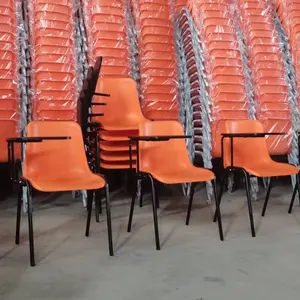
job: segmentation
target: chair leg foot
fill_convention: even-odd
[[[151,182],[152,194],[152,204],[153,214],[154,226],[155,238],[156,246],[156,250],[160,250],[161,249],[160,244],[159,234],[158,225],[157,210],[156,203],[156,199],[155,190],[154,181],[151,175],[148,175]]]
[[[194,194],[195,185],[197,184],[193,183],[191,185],[190,199],[189,200],[188,209],[187,213],[186,220],[185,224],[188,225],[189,225],[190,218],[192,206]]]
[[[112,232],[111,219],[110,203],[109,192],[109,187],[107,183],[105,189],[106,197],[106,205],[107,223],[108,235],[109,251],[109,255],[112,256],[114,255],[113,246]]]
[[[90,232],[90,225],[92,212],[93,198],[93,191],[87,191],[87,218],[86,227],[85,236],[88,237]]]

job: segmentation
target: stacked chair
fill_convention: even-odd
[[[19,135],[19,126],[20,118],[19,105],[18,76],[18,72],[17,39],[16,34],[17,28],[16,1],[5,1],[0,4],[0,162],[8,162],[6,138],[9,137],[13,137]],[[20,153],[19,152],[15,154],[19,157]]]
[[[263,125],[265,132],[287,132],[291,133],[291,120],[288,96],[288,87],[285,77],[285,68],[283,60],[283,56],[277,32],[275,29],[272,13],[269,1],[263,0],[239,0],[238,4],[241,28],[242,29],[248,54],[249,65],[252,71],[252,81],[254,89],[254,98],[256,105],[256,117]],[[267,138],[268,147],[271,154],[278,155],[282,155],[286,154],[290,151],[291,141],[291,134],[284,137],[274,136]]]
[[[92,113],[97,115],[91,118],[92,123],[96,123],[101,125],[101,129],[99,133],[100,141],[100,167],[106,169],[130,169],[129,146],[129,135],[138,135],[138,125],[146,120],[141,111],[136,85],[134,80],[128,77],[99,77],[97,82],[96,93],[108,93],[110,97],[94,96],[93,103],[100,103],[105,104],[100,106],[92,105]],[[133,166],[135,163],[136,153],[134,151],[133,156]]]
[[[299,35],[300,29],[300,23],[299,19],[300,13],[300,0],[285,0],[277,1],[279,0],[275,1],[274,0],[274,4],[281,22],[289,41],[293,61],[295,70],[298,93],[299,95],[300,87],[300,68],[299,57],[300,59],[299,53],[300,45],[299,41],[300,41]],[[298,99],[298,106],[299,104],[299,97]]]
[[[87,31],[88,43],[88,48],[90,52],[89,63],[93,65],[98,57],[102,56],[103,58],[101,72],[101,76],[128,76],[130,72],[130,61],[128,41],[126,17],[126,8],[124,0],[115,0],[111,1],[107,0],[93,0],[89,1],[84,1],[85,22]]]
[[[248,119],[248,106],[247,102],[245,76],[243,72],[241,55],[239,46],[236,35],[235,28],[228,1],[223,0],[209,1],[205,0],[201,1],[189,1],[188,6],[199,33],[203,48],[204,66],[208,81],[208,91],[210,99],[210,111],[206,112],[211,118],[212,152],[213,157],[221,157],[221,134],[224,130],[225,120],[235,120]]]
[[[119,100],[121,105],[126,99],[130,100],[130,86],[128,92],[122,89],[123,93],[118,92],[119,87],[118,83],[130,75],[130,55],[128,41],[126,14],[126,3],[122,0],[106,1],[108,0],[93,0],[83,2],[88,42],[90,66],[95,64],[94,74],[95,78],[95,88],[92,88],[91,102],[95,104],[105,104],[103,105],[91,105],[91,123],[101,126],[100,136],[101,141],[99,144],[101,157],[100,164],[100,168],[109,170],[120,169],[130,169],[128,146],[129,148],[128,131],[121,126],[121,122],[124,115],[121,110],[119,117],[120,125],[113,128],[107,128],[105,121],[101,116],[102,115],[107,103],[113,103],[113,107],[118,110]],[[101,93],[110,95],[110,97],[100,96],[93,93]],[[134,82],[131,81],[134,87],[134,92],[137,93]],[[111,79],[116,78],[115,84]],[[102,57],[101,62],[98,57]],[[104,87],[102,82],[105,82]],[[97,80],[98,84],[96,89]]]
[[[60,1],[50,0],[34,0],[30,2],[29,13],[29,19],[31,32],[32,60],[32,89],[33,93],[32,100],[32,116],[34,120],[76,120],[76,108],[77,100],[75,50],[72,2],[65,0]]]
[[[141,76],[140,80],[141,102],[143,112],[146,117],[153,120],[162,119],[171,119],[178,120],[179,116],[178,109],[178,87],[177,78],[176,51],[174,43],[174,30],[171,15],[171,11],[168,0],[163,1],[159,0],[132,0],[132,4],[137,32],[137,36],[139,52],[139,64]]]
[[[203,127],[201,98],[206,96],[201,92],[201,89],[203,93],[204,87],[201,83],[201,73],[203,65],[202,65],[200,56],[201,50],[200,45],[195,27],[191,16],[187,8],[183,8],[180,12],[178,17],[179,21],[179,27],[183,45],[184,53],[185,58],[186,56],[186,61],[188,76],[190,87],[190,103],[187,103],[186,106],[191,105],[191,116],[186,116],[192,118],[192,122],[193,130],[195,155],[203,155]],[[207,119],[206,125],[209,126],[209,123]],[[199,87],[202,85],[202,88]]]

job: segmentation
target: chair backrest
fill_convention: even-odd
[[[23,174],[25,178],[36,178],[55,179],[59,178],[62,180],[73,177],[77,173],[90,171],[87,160],[84,147],[81,129],[77,123],[72,121],[33,121],[27,125],[27,137],[33,137],[66,136],[70,136],[72,139],[64,140],[46,140],[39,143],[28,143],[26,146]]]
[[[248,166],[256,164],[260,164],[271,160],[271,158],[268,151],[267,144],[265,137],[258,138],[233,138],[233,166],[238,167],[244,168]],[[263,133],[264,131],[262,124],[256,120],[233,120],[231,121],[226,121],[225,125],[225,129],[226,133]],[[224,155],[223,159],[224,167],[229,167],[231,164],[231,146],[229,138],[225,138],[224,143]]]
[[[94,113],[103,113],[105,116],[97,117],[93,117],[91,121],[96,122],[103,124],[104,129],[106,124],[126,124],[134,122],[138,123],[145,118],[144,117],[141,110],[135,81],[131,78],[127,77],[103,77],[98,79],[97,87],[95,92],[101,93],[105,93],[111,95],[109,97],[94,96],[93,103],[105,103],[108,105],[102,106],[93,106],[92,111]]]
[[[153,171],[159,172],[167,169],[176,171],[180,167],[190,166],[191,164],[185,142],[184,138],[180,139],[171,139],[167,141],[149,142],[139,142],[140,149],[139,153],[140,165],[140,171],[151,173]],[[147,121],[140,125],[139,132],[139,136],[165,136],[184,135],[183,127],[178,121]]]

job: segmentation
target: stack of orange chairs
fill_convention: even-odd
[[[285,72],[282,51],[270,8],[269,0],[239,0],[238,3],[241,27],[245,38],[249,61],[249,65],[252,71],[252,77],[254,89],[254,97],[256,104],[256,117],[263,125],[266,132],[291,132],[291,125],[290,109],[288,99],[288,88],[285,78]],[[291,135],[283,137],[276,136],[267,138],[268,147],[271,154],[276,155],[281,155],[286,154],[290,151]]]
[[[284,29],[288,37],[291,49],[292,58],[294,63],[298,93],[299,95],[300,89],[300,56],[299,52],[300,48],[300,0],[275,0],[274,3],[277,12]],[[300,106],[300,98],[298,98],[298,106]]]
[[[245,77],[243,72],[241,54],[229,5],[227,0],[218,0],[214,1],[204,0],[189,0],[188,6],[197,28],[202,41],[204,61],[207,78],[209,83],[208,90],[211,101],[211,117],[212,121],[211,125],[212,139],[212,157],[221,157],[221,133],[225,132],[225,124],[226,120],[237,120],[248,119],[248,106],[247,102]]]
[[[153,120],[162,119],[171,119],[178,120],[179,116],[178,109],[178,86],[177,77],[176,54],[173,25],[169,0],[132,0],[133,13],[137,30],[137,35],[139,51],[139,62],[141,78],[140,80],[141,102],[143,112],[146,117]]]
[[[10,1],[4,1],[0,3],[0,162],[7,162],[8,160],[6,139],[9,137],[15,137],[19,135],[19,126],[20,116],[19,107],[18,75],[17,37],[16,36],[17,27],[16,12],[16,0],[12,0]],[[16,153],[19,158],[20,154]]]
[[[33,96],[32,100],[33,106],[33,120],[76,120],[77,115],[76,110],[77,99],[76,76],[75,53],[74,31],[73,24],[74,20],[73,16],[72,1],[64,0],[31,0],[29,8],[29,16],[32,53],[32,84]]]
[[[102,64],[100,70],[96,92],[109,94],[111,96],[107,98],[99,96],[93,96],[93,103],[99,102],[107,104],[107,107],[101,106],[96,106],[92,107],[92,114],[104,113],[104,117],[92,117],[91,122],[101,124],[102,129],[99,134],[101,139],[99,144],[100,150],[100,167],[107,170],[120,169],[130,169],[129,148],[129,135],[135,135],[139,132],[132,127],[130,132],[122,127],[122,111],[120,111],[121,115],[119,122],[114,128],[107,126],[106,118],[112,117],[118,113],[120,106],[125,105],[131,106],[130,89],[128,86],[128,94],[121,83],[123,78],[126,82],[130,73],[130,57],[126,16],[126,2],[123,0],[91,0],[89,1],[84,1],[84,14],[86,27],[89,52],[89,61],[90,65],[94,65],[98,57],[102,57]],[[106,110],[112,108],[117,110],[109,112]],[[138,92],[134,84],[134,92]],[[124,93],[119,92],[120,88]]]
[[[98,57],[102,56],[103,58],[100,76],[129,76],[130,72],[130,59],[128,42],[125,0],[90,0],[84,2],[85,21],[87,32],[88,42],[88,46],[90,53],[89,61],[90,65],[93,65]]]

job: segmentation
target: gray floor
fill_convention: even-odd
[[[34,268],[29,267],[26,216],[22,222],[21,245],[14,246],[14,233],[15,211],[11,201],[0,204],[0,299],[82,300],[86,299],[125,300],[173,300],[202,299],[209,300],[226,299],[230,300],[279,299],[298,300],[300,295],[300,209],[297,204],[292,215],[287,214],[290,195],[288,187],[277,187],[272,194],[266,216],[263,220],[260,216],[262,201],[254,203],[257,238],[252,238],[250,234],[246,204],[243,191],[238,191],[231,195],[226,195],[222,208],[226,239],[223,243],[219,241],[216,225],[211,222],[213,208],[205,203],[205,197],[202,191],[197,193],[190,226],[184,226],[187,199],[171,197],[164,199],[159,215],[162,248],[159,252],[155,250],[151,209],[150,204],[136,210],[132,235],[126,232],[126,227],[129,199],[112,202],[114,242],[116,255],[112,258],[108,256],[106,228],[104,218],[99,225],[93,222],[91,235],[88,239],[84,237],[85,212],[80,202],[72,200],[70,194],[42,199],[35,206],[34,220],[36,252],[38,265]]]

